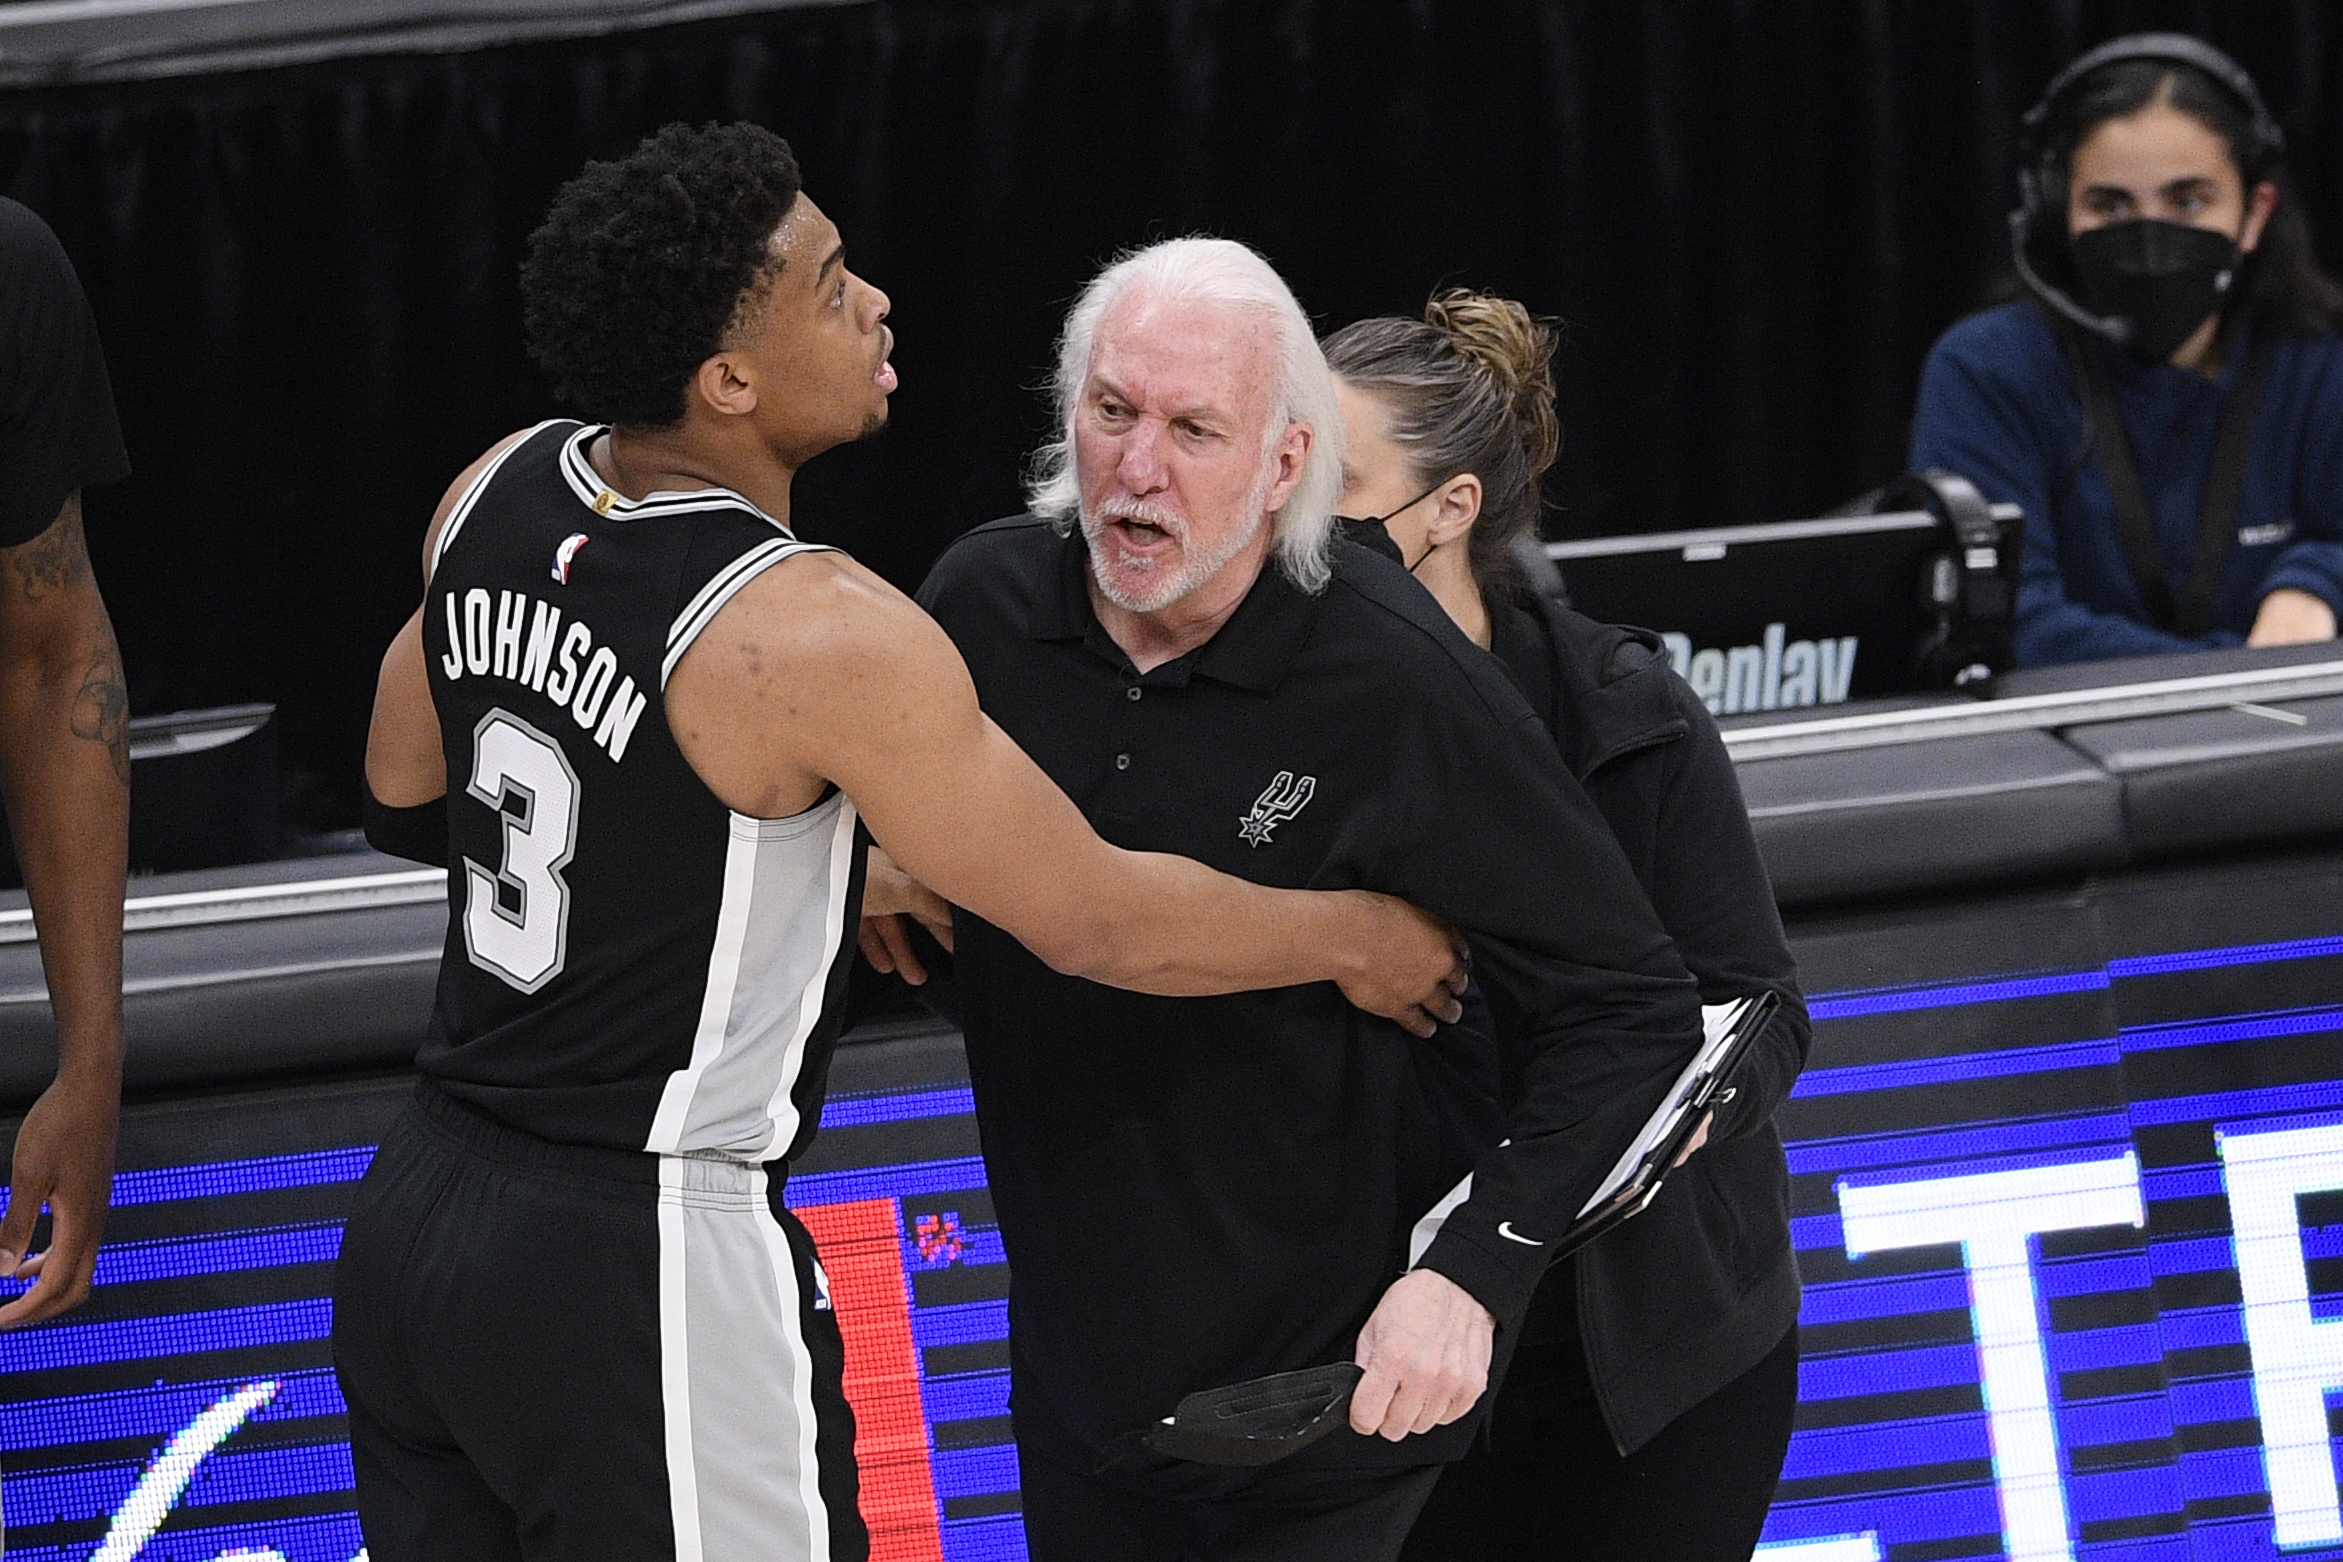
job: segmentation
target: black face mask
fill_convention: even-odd
[[[1412,564],[1408,563],[1396,541],[1389,535],[1386,524],[1389,518],[1405,511],[1437,491],[1443,484],[1436,484],[1413,499],[1381,516],[1361,518],[1335,516],[1335,523],[1347,539],[1401,564],[1413,575],[1432,550],[1429,544]]]
[[[2223,304],[2237,276],[2240,259],[2236,238],[2218,231],[2153,219],[2134,219],[2078,233],[2071,241],[2084,300],[2094,312],[2124,321],[2129,329],[2123,344],[2130,352],[2154,361],[2166,361]]]

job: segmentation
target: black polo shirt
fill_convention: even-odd
[[[1084,544],[1023,516],[971,532],[940,559],[920,598],[960,647],[986,709],[1115,845],[1182,854],[1262,884],[1386,890],[1450,919],[1472,934],[1476,973],[1528,1016],[1525,1101],[1501,1118],[1492,1043],[1454,1028],[1428,1044],[1349,1006],[1332,983],[1198,999],[1150,998],[1055,974],[999,930],[962,912],[955,959],[981,1133],[1012,1272],[1011,1333],[1020,1414],[1039,1407],[1094,1446],[1165,1414],[1189,1391],[1351,1356],[1357,1330],[1407,1262],[1410,1230],[1469,1169],[1474,1183],[1423,1257],[1516,1328],[1558,1235],[1699,1041],[1698,995],[1607,828],[1505,676],[1396,565],[1342,543],[1329,589],[1305,595],[1272,565],[1216,636],[1193,653],[1139,674],[1090,609]],[[1348,1434],[1318,1462],[1411,1463],[1456,1455],[1472,1418],[1397,1446]]]
[[[14,201],[0,198],[0,547],[18,547],[49,529],[74,491],[121,480],[129,472],[103,355],[85,294],[60,243],[42,219]]]

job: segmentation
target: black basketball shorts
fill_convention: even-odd
[[[377,1153],[344,1236],[335,1282],[334,1360],[349,1407],[359,1515],[371,1562],[578,1562],[623,1558],[641,1562],[863,1562],[870,1545],[858,1508],[851,1414],[841,1389],[841,1338],[810,1238],[781,1203],[781,1182],[757,1165],[550,1144],[502,1125],[425,1084]]]

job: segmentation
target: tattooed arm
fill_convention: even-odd
[[[34,914],[59,1040],[59,1074],[27,1115],[16,1139],[7,1207],[0,1219],[0,1274],[35,1279],[31,1290],[0,1309],[0,1328],[35,1322],[77,1305],[88,1293],[109,1194],[122,1063],[121,950],[129,781],[127,697],[116,642],[85,551],[79,495],[73,494],[45,533],[18,547],[0,550],[0,784]],[[28,1254],[43,1201],[54,1215],[50,1246],[43,1254]]]

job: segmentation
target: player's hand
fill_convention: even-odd
[[[876,970],[900,975],[909,985],[923,985],[928,976],[914,949],[907,918],[925,928],[948,953],[953,947],[951,905],[901,869],[882,848],[872,845],[868,852],[862,917],[858,941],[864,956]]]
[[[111,1189],[120,1081],[112,1078],[71,1079],[61,1076],[34,1102],[18,1133],[5,1213],[0,1215],[0,1276],[34,1280],[31,1290],[0,1309],[0,1329],[41,1322],[77,1305],[88,1297]],[[53,1214],[50,1246],[42,1253],[29,1253],[37,1216],[45,1203]]]
[[[868,919],[903,913],[919,923],[948,951],[952,949],[952,906],[928,887],[904,871],[883,848],[873,845],[868,850],[862,913]]]
[[[909,920],[903,915],[891,914],[877,917],[867,916],[861,919],[858,940],[863,957],[878,971],[897,975],[909,985],[922,986],[929,978],[911,939]]]
[[[1370,891],[1342,891],[1353,900],[1359,930],[1345,951],[1355,957],[1351,970],[1336,979],[1346,999],[1357,1008],[1398,1023],[1418,1037],[1431,1037],[1438,1023],[1454,1023],[1463,1014],[1460,999],[1469,982],[1467,945],[1457,930],[1439,918],[1395,898]]]
[[[1349,1418],[1354,1431],[1395,1441],[1452,1422],[1468,1412],[1486,1389],[1495,1327],[1493,1316],[1467,1292],[1436,1271],[1420,1268],[1401,1277],[1386,1292],[1358,1338],[1354,1359],[1365,1371],[1352,1396]]]
[[[1672,1164],[1671,1169],[1680,1168],[1692,1155],[1706,1144],[1716,1114],[1712,1110],[1704,1114],[1698,1126],[1688,1142]]]

